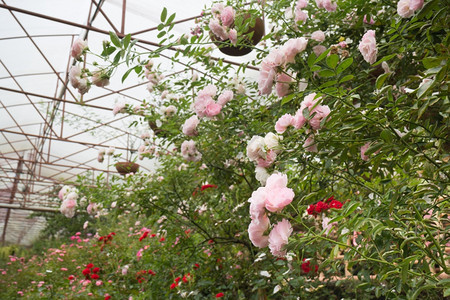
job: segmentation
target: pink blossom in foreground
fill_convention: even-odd
[[[293,63],[295,60],[295,56],[305,50],[307,45],[307,39],[306,39],[302,37],[301,38],[291,39],[286,42],[282,47],[281,49],[284,54],[284,58],[286,63]]]
[[[258,167],[262,167],[266,168],[273,164],[276,159],[277,156],[275,151],[273,150],[268,150],[264,156],[262,157],[260,157],[256,160],[257,164]]]
[[[283,174],[275,173],[270,176],[267,180],[265,188],[265,191],[267,195],[267,199],[265,205],[266,209],[272,212],[278,212],[282,210],[286,206],[291,203],[295,195],[292,189],[287,187],[287,175]]]
[[[422,8],[424,3],[424,0],[400,0],[397,4],[397,13],[403,18],[407,18],[411,17],[414,13],[416,11]]]
[[[277,81],[275,89],[278,97],[281,97],[279,98],[286,96],[290,91],[290,84],[294,81],[292,77],[285,73],[282,73],[277,76]]]
[[[269,218],[265,215],[258,220],[252,220],[248,228],[249,237],[252,242],[256,247],[263,248],[269,245],[269,237],[264,235],[264,232],[269,228],[270,224]]]
[[[222,24],[223,26],[227,26],[228,27],[233,24],[235,17],[235,11],[231,6],[227,6],[222,10],[220,18],[221,18]]]
[[[72,46],[71,51],[71,55],[72,57],[77,59],[78,58],[83,54],[84,50],[88,49],[87,42],[88,41],[83,40],[79,38],[79,39],[76,40]]]
[[[63,201],[60,208],[60,212],[68,218],[72,218],[75,214],[76,204],[77,206],[76,200],[71,199],[67,199]]]
[[[282,248],[289,243],[288,242],[289,237],[292,233],[293,229],[289,221],[285,219],[277,223],[273,228],[269,235],[269,246],[271,253],[275,256],[282,257],[286,255],[286,251]]]
[[[221,95],[218,97],[217,104],[221,105],[222,107],[226,105],[227,103],[233,99],[234,95],[232,91],[230,90],[224,90]]]
[[[374,30],[370,30],[365,33],[360,42],[358,48],[361,53],[362,54],[365,61],[371,64],[372,64],[376,61],[377,55],[378,49],[377,51],[375,36],[375,32]]]
[[[281,134],[284,133],[286,131],[287,127],[292,126],[294,126],[294,122],[295,120],[293,116],[289,114],[286,114],[279,118],[275,125],[275,130],[278,131],[276,132]]]
[[[306,7],[308,5],[308,1],[306,0],[298,0],[296,4],[296,8],[302,9]]]
[[[74,65],[73,67],[72,65],[69,71],[69,79],[71,84],[74,88],[78,88],[80,86],[80,82],[82,73],[82,70],[80,66],[78,65]]]
[[[315,130],[319,130],[321,127],[321,122],[325,119],[327,118],[330,113],[330,108],[326,105],[318,105],[309,113],[313,115],[313,117],[309,121],[311,128]]]
[[[195,114],[194,116],[193,116],[186,120],[182,127],[182,133],[188,136],[194,136],[198,134],[196,129],[199,123],[199,120]]]

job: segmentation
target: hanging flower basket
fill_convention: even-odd
[[[117,170],[121,175],[125,175],[129,173],[136,173],[139,169],[139,164],[132,162],[117,162],[115,165],[115,166]]]
[[[264,26],[264,22],[259,16],[255,20],[254,24],[243,32],[237,32],[238,45],[234,46],[231,40],[230,42],[230,38],[226,39],[221,38],[214,34],[213,30],[210,31],[210,36],[213,41],[222,53],[232,56],[241,56],[245,55],[249,53],[253,50],[253,46],[257,45],[262,38],[265,31]],[[236,17],[236,19],[240,18],[242,19],[242,23],[244,23],[253,16],[249,12],[244,12]],[[228,27],[234,31],[236,20]]]

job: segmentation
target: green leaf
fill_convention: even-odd
[[[332,69],[334,69],[336,66],[339,60],[339,58],[337,54],[333,54],[331,55],[326,58],[326,62],[328,66]]]
[[[392,142],[392,135],[390,131],[391,130],[385,129],[381,132],[380,136],[385,142],[390,143]]]
[[[328,77],[333,77],[335,75],[334,71],[330,70],[323,70],[319,72],[319,76],[327,78]]]
[[[395,57],[398,54],[392,54],[387,56],[386,56],[382,58],[378,61],[372,65],[373,67],[378,65],[385,61],[387,61]]]
[[[117,35],[113,32],[110,31],[109,33],[111,40],[111,41],[116,47],[121,48],[122,46],[120,40]]]
[[[434,83],[434,80],[431,80],[421,85],[417,91],[417,97],[420,98],[431,88]]]
[[[166,19],[167,15],[167,8],[164,7],[160,17],[161,22],[162,22],[164,23]]]
[[[122,39],[124,49],[127,49],[129,44],[131,40],[131,36],[132,35],[128,34]]]
[[[331,49],[328,49],[320,55],[314,62],[315,63],[319,62],[325,58],[325,56],[326,58]]]
[[[356,202],[354,203],[345,210],[345,212],[344,216],[346,217],[348,216],[356,210],[360,204],[359,202]]]
[[[426,57],[428,58],[424,58],[422,61],[423,64],[426,69],[430,69],[436,67],[440,65],[442,60],[441,58],[431,57]]]
[[[341,80],[340,78],[339,83],[342,83],[353,79],[355,77],[352,75],[348,75],[344,76]]]
[[[107,48],[103,51],[101,55],[104,56],[108,56],[115,52],[116,48],[114,47],[109,47]]]
[[[381,75],[377,78],[376,83],[376,88],[379,89],[382,87],[385,81],[389,75],[389,73],[385,73]]]
[[[450,288],[446,288],[444,291],[444,297],[446,297],[450,296]]]
[[[158,33],[157,37],[159,38],[163,37],[166,33],[166,31],[162,31]]]
[[[122,82],[123,83],[130,73],[130,72],[134,70],[135,69],[134,67],[126,71],[124,75],[123,75],[121,80]]]
[[[316,61],[317,56],[312,52],[309,56],[307,60],[307,63],[310,68],[314,65],[315,59]]]
[[[121,52],[118,52],[115,56],[113,62],[113,64],[118,64],[119,60],[120,62]]]
[[[378,151],[383,145],[383,143],[378,143],[371,145],[367,150],[364,155],[369,155]]]
[[[314,72],[321,70],[321,66],[317,65],[314,65],[310,67],[310,69],[313,73]]]
[[[162,23],[161,23],[157,26],[157,30],[160,31],[166,26]]]
[[[166,25],[170,25],[175,18],[176,14],[177,13],[172,13],[174,14],[170,15],[166,23]]]
[[[282,105],[283,105],[289,102],[294,98],[295,94],[294,93],[289,95],[288,95],[282,99],[281,104]]]
[[[339,64],[339,65],[336,69],[336,73],[339,74],[341,73],[350,66],[353,62],[353,58],[347,58]]]

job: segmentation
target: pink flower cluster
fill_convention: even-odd
[[[234,95],[232,91],[226,90],[219,96],[217,102],[213,99],[217,93],[217,87],[214,85],[207,85],[204,89],[200,91],[192,106],[193,109],[197,116],[201,118],[206,117],[211,118],[219,114],[224,105],[233,99]]]
[[[268,236],[263,234],[270,226],[270,222],[265,209],[271,212],[280,212],[286,206],[291,203],[295,195],[292,189],[287,188],[287,175],[283,174],[273,174],[267,179],[266,187],[261,187],[252,193],[252,197],[248,200],[250,203],[250,216],[252,220],[248,227],[249,238],[255,246],[261,248],[269,246],[273,255],[278,256],[285,256],[283,248],[288,242],[288,238],[292,232],[292,227],[288,220],[284,219],[276,224]]]
[[[202,156],[202,155],[197,149],[194,141],[192,140],[188,140],[190,141],[184,141],[181,146],[181,153],[184,159],[188,161],[197,161],[201,160]]]
[[[87,41],[83,40],[79,38],[73,44],[71,50],[71,56],[76,59],[80,58],[83,53],[88,49]]]
[[[397,13],[403,18],[407,18],[411,17],[414,13],[415,11],[419,10],[423,7],[424,3],[424,0],[400,0],[397,4]]]
[[[332,0],[316,0],[316,4],[318,7],[319,8],[323,8],[330,12],[332,12],[336,11],[337,7],[337,4],[332,2]]]
[[[222,41],[230,40],[232,44],[236,45],[237,41],[237,31],[230,27],[234,24],[235,16],[235,10],[230,6],[226,6],[226,8],[223,4],[219,3],[213,6],[211,10],[213,17],[209,22],[209,27],[212,32],[216,37]]]
[[[272,133],[268,133],[264,138],[260,136],[253,136],[252,139],[248,142],[247,149],[247,155],[250,160],[256,162],[258,167],[262,167],[265,168],[270,166],[275,160],[279,151],[279,140],[283,138]]]
[[[271,93],[274,82],[277,78],[277,74],[282,74],[281,70],[289,63],[294,63],[296,55],[300,53],[306,49],[307,43],[307,39],[303,38],[289,39],[282,47],[272,50],[263,60],[260,67],[259,80],[258,85],[260,94],[267,95]],[[282,81],[286,78],[285,77],[281,77]]]
[[[293,117],[291,114],[286,114],[279,118],[275,125],[275,130],[281,134],[285,132],[289,126],[293,126],[294,128],[299,129],[303,127],[307,122],[313,130],[319,130],[323,121],[327,118],[330,113],[330,108],[326,105],[319,105],[318,103],[321,99],[321,97],[316,97],[316,93],[313,93],[306,96],[302,102],[300,108]],[[304,147],[309,151],[317,151],[317,146],[310,146],[315,143],[311,134],[306,141]],[[304,109],[308,109],[309,114],[306,118]]]
[[[363,56],[364,60],[369,63],[372,64],[376,61],[378,51],[376,46],[375,31],[373,30],[368,30],[363,36],[358,46],[359,50]]]
[[[195,115],[186,120],[182,127],[182,133],[188,136],[194,136],[198,134],[197,129],[196,129],[199,123],[199,120],[197,116]]]
[[[145,65],[145,71],[144,75],[147,80],[149,80],[149,82],[147,85],[147,89],[149,92],[153,92],[154,88],[154,86],[159,84],[159,82],[165,77],[161,74],[158,74],[158,72],[154,70],[152,70],[152,68],[154,64],[152,60],[148,60],[150,61]]]
[[[76,188],[67,186],[63,186],[63,188],[59,191],[58,196],[63,201],[60,207],[60,212],[66,216],[68,218],[72,218],[75,214],[75,212],[77,204],[78,195],[78,191]]]
[[[307,13],[302,10],[304,8],[308,5],[308,1],[306,0],[298,0],[296,4],[294,12],[295,12],[295,22],[306,22],[306,21],[308,17]]]

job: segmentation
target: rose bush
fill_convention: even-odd
[[[379,298],[438,299],[450,294],[448,287],[449,266],[448,254],[450,150],[448,83],[448,28],[445,0],[401,1],[396,4],[379,1],[299,1],[260,1],[269,30],[262,43],[254,48],[256,59],[237,66],[211,56],[210,36],[195,28],[191,37],[177,37],[170,32],[174,14],[167,19],[167,10],[161,16],[160,43],[175,51],[174,62],[180,57],[190,60],[189,69],[170,76],[153,66],[163,48],[147,53],[136,53],[128,36],[121,40],[111,32],[111,43],[105,43],[102,55],[108,64],[105,69],[108,75],[125,61],[130,67],[123,75],[123,81],[132,71],[149,80],[152,101],[123,105],[116,111],[141,116],[142,124],[149,124],[154,134],[143,139],[144,146],[154,145],[145,157],[158,159],[159,167],[152,175],[135,174],[121,179],[114,177],[108,187],[101,176],[92,188],[84,181],[79,188],[91,204],[104,205],[105,213],[96,213],[99,220],[113,220],[136,214],[151,230],[140,232],[129,251],[104,259],[111,264],[130,265],[120,271],[129,274],[131,261],[157,273],[139,273],[144,295],[174,295],[190,297],[265,298]],[[82,81],[90,74],[88,70],[74,69],[74,87],[85,91]],[[117,290],[107,290],[110,295],[122,294],[131,284],[112,272],[109,276],[120,283]],[[137,247],[139,236],[145,242],[159,227],[160,235],[147,247]],[[80,205],[73,218],[92,219]],[[229,11],[221,15],[222,26],[229,23],[233,14]],[[228,1],[233,8],[243,7],[241,1]],[[110,244],[104,244],[108,250],[118,238],[117,233]],[[156,277],[168,270],[172,277]],[[164,251],[167,261],[158,255]],[[201,281],[197,272],[204,272]]]

